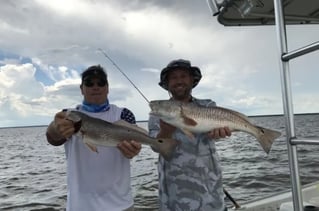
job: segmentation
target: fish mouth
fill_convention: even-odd
[[[77,122],[73,122],[74,129],[74,133],[78,133],[76,132],[80,131],[82,124],[82,120],[81,120]]]
[[[74,127],[74,133],[77,133],[81,128],[82,124],[82,120],[80,116],[76,113],[73,111],[67,111],[67,114],[66,119],[72,122]]]
[[[157,117],[161,116],[159,113],[153,110],[152,109],[149,113],[149,115],[153,116],[157,116]]]
[[[74,123],[80,122],[81,120],[81,118],[76,112],[72,111],[67,111],[66,114],[66,119],[73,122]]]
[[[150,112],[153,112],[157,109],[155,107],[157,103],[155,101],[151,101],[150,100],[149,105],[152,111]]]

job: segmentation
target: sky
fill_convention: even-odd
[[[48,125],[55,114],[65,108],[71,108],[81,103],[83,99],[79,88],[81,72],[89,66],[99,64],[105,68],[109,77],[110,91],[109,97],[110,103],[129,108],[135,115],[137,120],[147,120],[150,109],[146,100],[168,99],[170,94],[158,85],[160,72],[171,60],[181,58],[190,60],[192,65],[200,68],[203,76],[198,86],[191,93],[198,98],[212,99],[220,106],[232,109],[247,115],[270,115],[283,113],[276,30],[274,26],[254,27],[226,27],[217,22],[217,18],[212,16],[206,1],[178,0],[145,1],[139,0],[57,0],[53,1],[33,0],[7,0],[1,2],[0,13],[0,127]],[[294,109],[294,113],[308,113],[319,112],[318,59],[318,51],[293,60],[290,64]],[[319,36],[319,25],[287,26],[288,40],[288,49],[293,50],[317,41]],[[104,51],[128,77],[130,81],[103,55],[99,49]],[[137,89],[148,99],[144,99]]]

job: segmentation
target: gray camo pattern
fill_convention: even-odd
[[[183,133],[181,130],[177,129],[172,137],[182,142],[181,143],[174,152],[172,160],[168,162],[159,156],[158,170],[159,174],[159,205],[161,211],[224,211],[224,196],[222,184],[222,173],[219,158],[216,151],[215,142],[209,138],[206,134],[195,134],[196,139],[193,140]],[[159,130],[159,119],[150,115],[148,128],[150,136],[155,137]],[[210,100],[201,100],[193,98],[193,102],[197,104],[209,107],[216,106],[216,103]]]

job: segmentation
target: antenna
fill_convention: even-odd
[[[110,62],[111,60],[111,62],[117,69],[118,70],[124,75],[127,79],[134,87],[142,96],[147,102],[148,104],[149,102],[149,101],[139,89],[135,85],[128,77],[115,62],[107,55],[105,51],[100,48],[97,49],[100,51]]]

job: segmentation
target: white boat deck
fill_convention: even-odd
[[[274,195],[272,195],[263,199],[257,200],[252,201],[245,204],[242,204],[240,208],[234,209],[236,208],[234,208],[230,210],[252,211],[279,211],[277,210],[284,211],[291,211],[293,210],[292,199],[292,195],[290,190],[286,191],[284,191]],[[318,182],[312,183],[304,186],[302,190],[303,198],[303,202],[304,206],[308,206],[311,205],[315,206],[319,206],[319,180]]]

